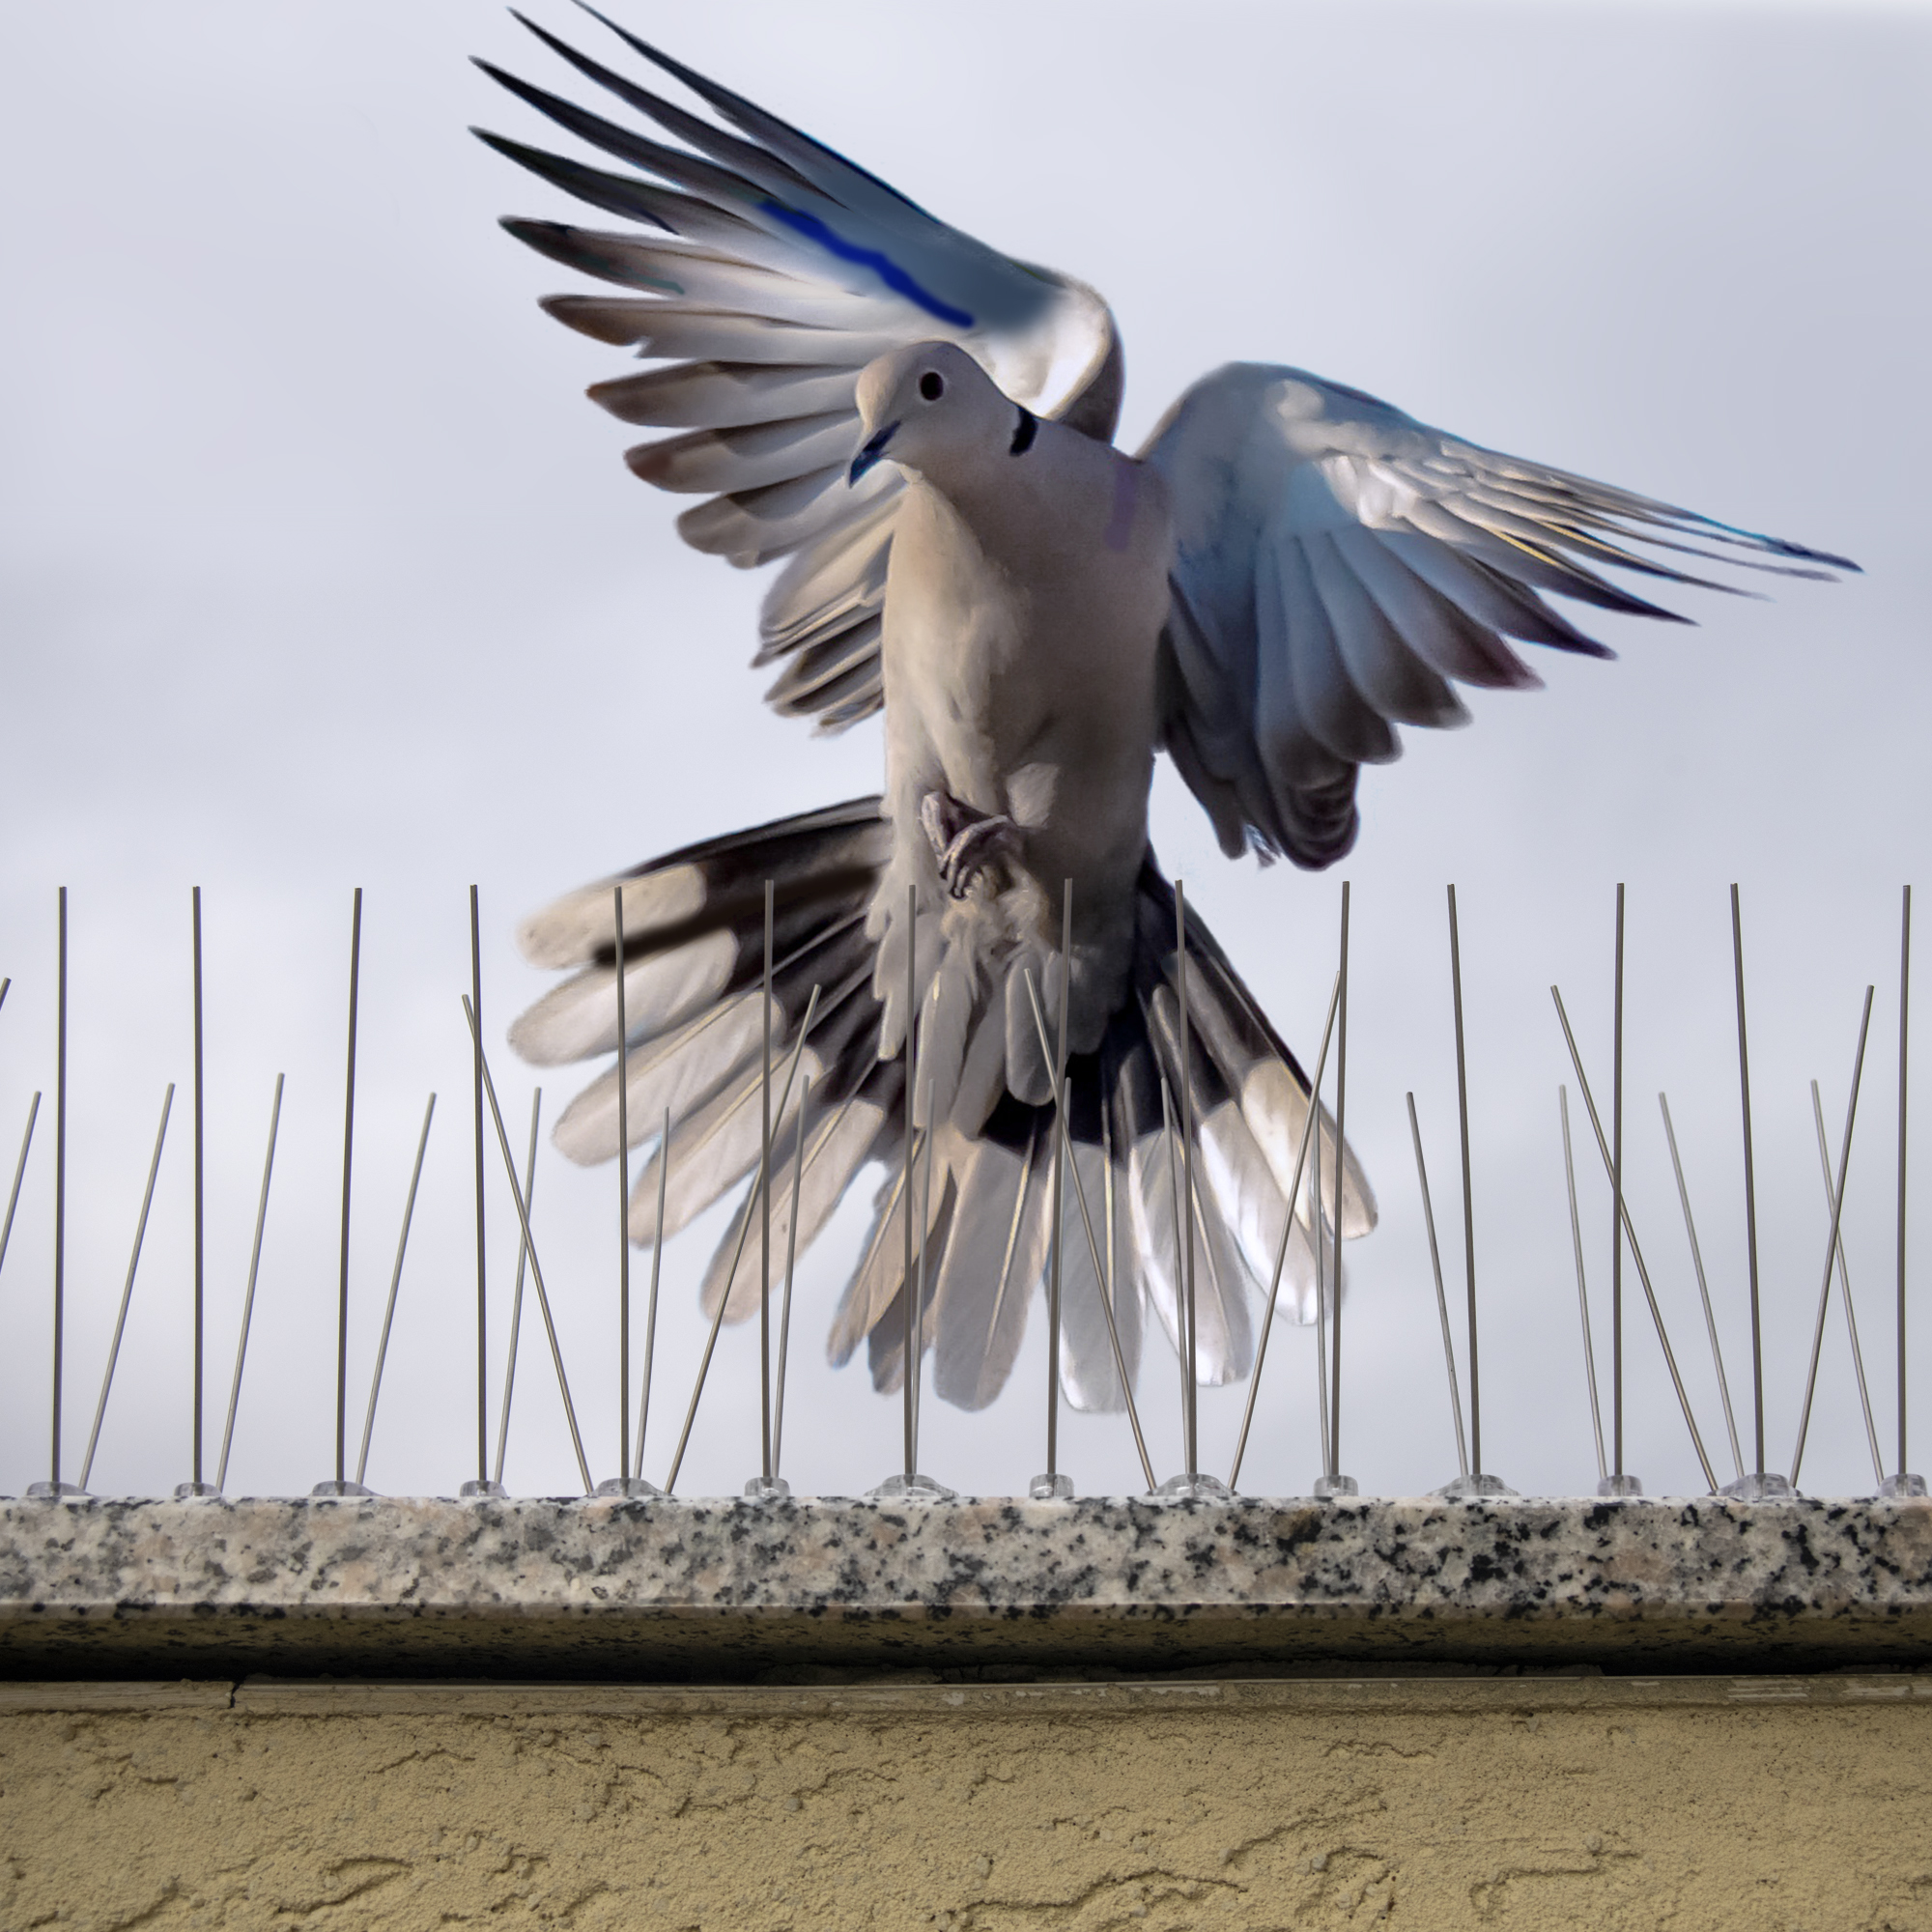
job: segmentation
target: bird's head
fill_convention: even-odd
[[[861,374],[856,391],[864,441],[849,469],[849,481],[856,483],[882,459],[890,459],[939,483],[977,466],[988,456],[1009,453],[1023,424],[1030,443],[1032,415],[1007,397],[971,355],[953,343],[933,340],[894,351],[872,361]]]

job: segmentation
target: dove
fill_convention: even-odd
[[[519,929],[526,958],[565,976],[510,1028],[512,1045],[537,1065],[615,1059],[621,972],[631,1138],[655,1143],[631,1195],[629,1237],[659,1244],[750,1179],[699,1289],[707,1314],[753,1315],[763,1285],[740,1265],[762,1161],[765,1041],[800,1062],[772,1128],[772,1168],[799,1185],[772,1188],[773,1245],[808,1246],[861,1177],[880,1169],[871,1224],[829,1329],[835,1364],[866,1346],[874,1386],[898,1389],[913,1341],[939,1395],[968,1410],[991,1404],[1009,1376],[1059,1234],[1061,1390],[1077,1408],[1122,1407],[1150,1333],[1161,1332],[1201,1386],[1241,1379],[1254,1364],[1257,1303],[1280,1268],[1289,1319],[1315,1320],[1319,1246],[1376,1225],[1374,1193],[1296,1060],[1204,924],[1179,911],[1148,841],[1154,760],[1169,756],[1230,855],[1326,868],[1355,843],[1359,770],[1400,754],[1400,728],[1466,723],[1458,686],[1528,691],[1541,682],[1517,645],[1609,657],[1557,603],[1687,622],[1605,572],[1721,590],[1710,563],[1827,581],[1851,561],[1461,440],[1355,388],[1287,365],[1233,363],[1195,383],[1132,456],[1113,446],[1125,365],[1106,301],[1076,278],[1017,261],[949,226],[836,152],[588,9],[634,58],[694,95],[694,111],[524,19],[548,51],[617,104],[617,119],[481,61],[492,79],[602,158],[596,164],[479,128],[498,154],[621,225],[506,218],[511,236],[603,287],[545,298],[556,320],[646,364],[588,391],[618,421],[661,433],[625,455],[640,480],[696,500],[677,524],[687,543],[743,568],[781,565],[762,604],[755,665],[781,667],[766,701],[831,733],[883,711],[883,791],[693,845],[563,895]],[[554,1133],[562,1153],[586,1164],[615,1157],[620,1114],[614,1063],[570,1102]],[[764,993],[766,882],[774,889],[772,997]],[[1063,1112],[1070,1184],[1052,1187]],[[1296,1169],[1312,1108],[1319,1158]]]

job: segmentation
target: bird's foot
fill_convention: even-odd
[[[943,883],[953,899],[964,899],[991,865],[1016,851],[1018,828],[1009,816],[983,813],[942,791],[931,791],[921,800],[920,821],[929,839]]]

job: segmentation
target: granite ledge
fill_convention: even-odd
[[[0,1677],[210,1676],[251,1672],[733,1680],[826,1664],[989,1672],[1087,1663],[1126,1669],[1318,1665],[1323,1662],[1582,1664],[1634,1672],[1924,1665],[1932,1662],[1932,1502],[1805,1501],[1749,1505],[1710,1498],[1650,1502],[1239,1499],[1231,1503],[978,1499],[921,1505],[827,1498],[779,1502],[379,1499],[0,1501]]]

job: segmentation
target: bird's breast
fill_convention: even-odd
[[[956,497],[915,480],[895,526],[888,578],[883,639],[887,697],[1024,745],[1050,719],[1074,709],[1096,724],[1118,715],[1122,729],[1151,705],[1155,646],[1167,607],[1168,524],[1159,478],[1098,444],[1071,477],[1015,476],[1006,490]]]

